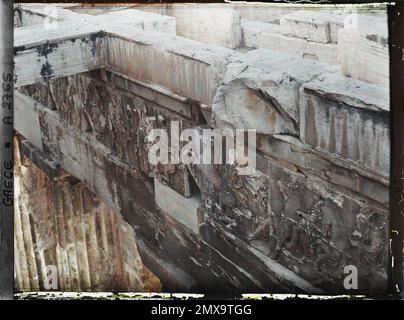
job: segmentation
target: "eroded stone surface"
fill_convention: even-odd
[[[17,151],[16,160],[17,203],[15,214],[15,287],[17,291],[57,290],[62,291],[106,291],[110,290],[159,291],[161,286],[155,276],[143,266],[136,245],[135,235],[132,228],[124,221],[120,215],[113,212],[91,193],[85,185],[65,172],[56,176],[46,175],[25,156],[20,157]],[[51,273],[55,277],[50,278]]]
[[[265,23],[247,20],[242,19],[242,23],[244,38],[244,45],[251,48],[264,48],[278,51],[290,54],[294,54],[302,58],[306,58],[323,61],[334,65],[338,65],[338,57],[335,44],[309,41],[304,39],[287,36],[282,33],[283,28],[279,24],[271,23]]]
[[[309,41],[323,43],[337,42],[336,36],[338,33],[338,29],[343,27],[346,16],[334,14],[321,10],[301,10],[282,16],[280,20],[280,24],[283,28],[282,34],[304,39]]]
[[[387,87],[389,83],[389,67],[387,17],[371,15],[361,12],[346,12],[323,10],[312,11],[308,10],[298,10],[289,14],[281,15],[279,21],[257,21],[241,19],[243,32],[244,46],[252,48],[266,48],[277,51],[295,54],[304,58],[319,60],[339,67],[346,76]]]
[[[240,15],[236,10],[224,8],[216,8],[214,9],[197,7],[193,8],[186,6],[172,11],[172,15],[175,19],[177,24],[177,34],[180,36],[206,43],[217,45],[232,49],[241,47],[242,33],[240,22]]]
[[[216,124],[227,123],[235,128],[250,129],[256,129],[258,134],[289,134],[294,135],[298,132],[299,94],[299,88],[304,83],[323,73],[333,71],[332,67],[315,61],[300,59],[293,56],[281,54],[275,51],[261,50],[252,51],[245,55],[240,63],[235,62],[229,65],[225,78],[224,85],[219,88],[213,106],[213,118]]]
[[[387,177],[390,169],[390,128],[388,108],[388,90],[375,85],[371,85],[336,75],[325,75],[304,85],[300,106],[300,136],[302,140],[313,146],[325,151],[339,155],[378,172]]]
[[[359,16],[355,21],[356,25],[351,28],[345,28],[338,31],[338,59],[344,75],[357,79],[378,84],[383,87],[389,87],[389,56],[388,41],[387,18]]]
[[[276,50],[231,50],[168,34],[147,30],[124,23],[102,23],[102,14],[91,25],[81,21],[73,33],[69,33],[66,27],[48,34],[61,49],[50,50],[42,32],[29,40],[27,31],[21,31],[16,52],[18,63],[39,57],[44,64],[53,55],[63,57],[66,47],[96,34],[96,59],[91,67],[86,62],[78,67],[52,58],[60,73],[38,78],[38,70],[27,69],[18,84],[17,109],[33,118],[32,128],[26,129],[27,117],[17,118],[16,127],[32,145],[42,147],[40,152],[25,151],[35,162],[44,157],[58,162],[62,168],[80,180],[115,212],[121,214],[131,230],[136,232],[138,248],[143,261],[160,279],[168,291],[197,292],[279,292],[344,293],[343,280],[345,265],[358,266],[360,292],[384,292],[387,283],[389,172],[389,117],[388,88],[350,79],[340,74],[336,48],[343,37],[339,15],[334,25],[328,16],[307,19],[308,15],[292,14],[293,19],[260,23],[242,22],[245,43],[253,47],[268,46]],[[237,167],[230,165],[156,165],[149,162],[148,154],[153,141],[146,137],[154,129],[165,129],[172,139],[173,120],[180,128],[208,128],[257,129],[257,170],[249,176],[237,176]],[[304,29],[283,33],[285,24],[304,24]],[[383,38],[369,36],[367,40],[382,46]],[[84,43],[82,51],[91,53],[92,42]],[[285,46],[293,42],[296,46],[286,54]],[[304,30],[312,30],[309,38],[302,39]],[[62,190],[60,203],[68,202]],[[43,167],[52,176],[52,169]]]
[[[265,173],[259,171],[253,176],[237,176],[236,172],[222,166],[215,173],[224,179],[224,187],[234,198],[233,203],[229,203],[221,192],[207,180],[203,178],[203,173],[197,168],[191,171],[203,192],[206,213],[205,224],[215,223],[262,253],[278,261],[313,284],[333,292],[343,291],[344,266],[358,263],[363,275],[360,279],[361,287],[366,290],[383,292],[386,288],[387,236],[385,226],[387,221],[388,211],[379,207],[371,207],[358,198],[354,199],[343,193],[334,190],[318,180],[284,168],[267,159],[267,165]]]
[[[271,288],[276,291],[286,292],[294,286],[294,281],[303,281],[302,290],[313,291],[317,290],[291,272],[287,280],[279,281],[287,270],[279,265],[279,269],[268,269],[262,256],[258,254],[256,258],[265,272],[260,274],[261,280],[257,280],[255,275],[239,266],[237,261],[229,261],[216,249],[211,248],[207,241],[210,241],[208,235],[201,238],[191,232],[175,219],[164,213],[164,209],[157,211],[155,206],[153,184],[141,170],[127,165],[117,157],[111,156],[103,145],[92,140],[84,134],[75,134],[71,125],[63,126],[64,121],[57,116],[55,111],[43,109],[40,114],[45,149],[67,169],[82,180],[111,207],[120,212],[124,217],[134,228],[138,237],[145,243],[141,250],[141,255],[148,261],[148,265],[164,283],[173,285],[170,290],[186,292],[195,292],[199,291],[208,292],[240,292],[247,289],[257,292],[263,292]],[[199,220],[203,221],[204,212],[198,209]],[[177,280],[173,279],[173,275],[178,276]],[[216,287],[219,280],[220,288]],[[232,280],[222,281],[226,278]],[[85,162],[87,167],[82,167]],[[181,270],[174,271],[177,267]],[[176,263],[182,261],[180,265]]]

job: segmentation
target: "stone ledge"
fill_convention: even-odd
[[[156,205],[164,212],[168,214],[182,224],[191,230],[196,234],[199,234],[199,226],[198,209],[201,204],[201,199],[195,196],[190,198],[186,198],[181,195],[167,186],[155,179],[154,181],[155,193],[155,197]]]
[[[337,40],[336,36],[339,28],[344,27],[344,17],[336,14],[328,13],[320,9],[318,10],[301,10],[282,16],[280,20],[280,24],[283,28],[281,33],[309,41],[323,43],[337,43]]]
[[[379,85],[371,84],[362,81],[351,79],[340,74],[334,74],[326,73],[308,82],[303,85],[304,90],[309,90],[314,92],[323,97],[349,105],[356,108],[380,112],[388,112],[390,109],[389,105],[390,101],[389,92],[389,88],[383,87]]]
[[[229,64],[224,83],[217,91],[212,109],[214,124],[227,123],[235,128],[250,129],[256,129],[258,134],[297,134],[299,125],[299,90],[301,85],[324,73],[335,71],[334,67],[320,62],[306,59],[301,59],[275,51],[260,49],[249,52],[241,58],[239,63],[233,63]]]
[[[377,202],[383,206],[388,208],[389,200],[389,179],[378,172],[373,172],[368,169],[360,168],[354,161],[350,161],[341,158],[339,159],[334,156],[312,148],[304,144],[298,138],[291,136],[279,135],[275,135],[271,137],[266,136],[258,137],[259,152],[257,162],[257,169],[266,172],[266,155],[279,162],[284,166],[296,171],[300,171],[307,175],[313,175],[321,178],[338,190],[347,193],[354,191],[358,197],[366,197],[369,203]]]
[[[388,90],[378,86],[359,81],[355,81],[339,75],[325,74],[316,79],[303,85],[301,90],[300,111],[300,137],[302,141],[320,150],[341,156],[343,158],[357,162],[366,168],[378,172],[384,177],[388,177],[390,170],[390,127]]]

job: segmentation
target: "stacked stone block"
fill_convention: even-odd
[[[295,54],[301,57],[319,60],[339,67],[344,75],[356,79],[381,85],[385,87],[389,85],[389,62],[387,16],[371,16],[359,12],[347,13],[339,12],[331,13],[327,10],[301,10],[281,15],[278,21],[271,23],[241,19],[243,32],[244,46],[252,48],[265,48]]]
[[[74,73],[64,61],[41,56],[56,69],[67,71],[42,77],[37,69],[24,69],[24,57],[43,46],[45,40],[28,41],[21,31],[16,54],[17,67],[25,81],[19,82],[17,130],[66,170],[81,180],[114,211],[121,213],[136,232],[139,250],[145,264],[157,274],[167,288],[174,291],[201,292],[344,292],[344,267],[354,265],[359,269],[359,292],[384,292],[387,286],[388,226],[388,200],[390,140],[388,87],[348,77],[336,60],[315,59],[313,51],[302,53],[301,48],[317,48],[320,53],[335,54],[344,25],[341,16],[303,13],[291,13],[280,18],[279,24],[242,21],[245,42],[263,44],[262,36],[269,34],[278,40],[270,42],[277,50],[257,49],[245,53],[161,32],[143,30],[135,25],[103,23],[103,16],[96,16],[93,24],[79,23],[80,30],[71,35],[63,28],[54,34],[54,43],[76,43],[92,34],[97,62],[89,66],[86,59]],[[146,138],[151,129],[160,128],[170,131],[173,120],[182,128],[232,128],[257,130],[257,168],[252,175],[239,176],[235,165],[152,165],[148,158],[150,143]],[[283,40],[303,44],[297,51],[281,52]],[[57,45],[47,55],[62,56],[66,47]],[[22,107],[36,128],[25,129],[26,121]],[[383,42],[382,38],[362,35],[370,41]],[[81,50],[91,52],[91,46],[85,40]]]
[[[15,288],[16,292],[31,291],[112,291],[116,290],[127,291],[160,291],[161,286],[158,280],[142,263],[137,249],[134,230],[120,216],[112,211],[101,201],[81,182],[73,177],[53,162],[44,158],[43,153],[27,141],[16,140],[15,147],[16,206],[15,215]]]

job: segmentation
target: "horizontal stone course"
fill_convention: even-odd
[[[125,29],[125,26],[135,27],[143,30],[160,32],[175,35],[176,33],[176,19],[172,17],[155,14],[137,10],[129,9],[124,10],[114,11],[102,15],[98,15],[93,18],[94,21],[107,21],[107,24],[119,25],[121,28]]]
[[[340,29],[338,33],[339,42],[337,47],[338,55],[338,60],[341,66],[341,69],[344,75],[357,79],[377,84],[383,87],[389,87],[389,54],[388,41],[387,18],[377,18],[373,17],[359,16],[355,22],[355,25],[350,28]]]
[[[295,12],[281,16],[279,24],[275,23],[261,22],[242,19],[241,21],[243,32],[244,46],[252,48],[266,48],[283,52],[295,54],[301,57],[318,60],[338,66],[346,76],[384,86],[388,86],[389,73],[388,34],[386,18],[354,12],[349,14],[344,12],[330,13],[320,11],[300,10]]]
[[[368,205],[364,202],[355,200],[348,195],[326,187],[321,181],[313,179],[271,163],[268,168],[270,213],[271,217],[270,249],[272,255],[295,272],[311,282],[316,283],[332,292],[338,292],[343,288],[344,270],[345,265],[355,264],[358,269],[360,288],[365,291],[382,292],[386,289],[388,249],[387,232],[388,210],[381,210]]]
[[[235,128],[248,129],[256,129],[258,134],[294,134],[298,133],[299,95],[299,88],[304,83],[323,73],[334,71],[333,67],[316,61],[296,58],[292,55],[286,55],[275,51],[260,49],[245,54],[242,59],[229,65],[223,85],[218,90],[213,107],[213,118],[216,124],[227,123]]]
[[[359,167],[356,163],[337,158],[314,149],[310,146],[303,143],[297,138],[293,136],[281,135],[274,135],[272,136],[262,136],[258,137],[258,149],[262,156],[260,154],[257,160],[257,166],[259,170],[266,172],[266,155],[276,160],[283,166],[293,170],[302,172],[307,175],[312,175],[317,176],[337,189],[344,190],[348,193],[353,192],[359,197],[365,197],[370,202],[374,202],[387,208],[389,204],[389,178],[383,176],[379,173],[374,173]]]
[[[194,233],[199,234],[199,228],[198,209],[201,203],[200,199],[198,197],[186,198],[177,193],[172,189],[168,186],[166,186],[161,183],[155,178],[155,195],[156,205],[164,212],[168,214],[175,219],[193,231]]]
[[[88,71],[98,69],[102,63],[100,50],[104,46],[103,39],[98,36],[99,34],[95,33],[72,39],[59,41],[55,43],[51,43],[46,41],[29,48],[22,46],[20,51],[16,54],[15,59],[16,66],[15,71],[16,87],[43,81],[51,78],[65,76]]]
[[[267,268],[263,271],[265,282],[265,287],[251,274],[238,265],[235,261],[231,261],[180,223],[169,214],[164,213],[164,209],[157,211],[153,205],[155,195],[153,186],[149,184],[149,180],[138,172],[113,159],[108,148],[104,147],[86,134],[77,134],[58,117],[55,111],[40,108],[41,126],[45,148],[59,163],[76,177],[78,177],[110,207],[115,211],[122,213],[125,219],[135,229],[136,233],[161,261],[159,267],[172,269],[170,265],[176,265],[193,279],[198,279],[197,283],[191,281],[192,288],[177,287],[174,291],[185,292],[196,292],[201,290],[205,292],[231,292],[247,289],[257,292],[263,292],[270,287],[276,291],[287,292],[287,288],[293,288],[295,279],[311,287],[304,280],[289,272],[289,277],[279,282],[276,270],[271,270]],[[152,266],[159,261],[147,259],[148,267],[158,270],[158,266]],[[144,254],[145,247],[139,246],[140,254]],[[164,279],[164,271],[156,275]],[[211,268],[216,271],[210,273]]]
[[[300,104],[300,136],[303,141],[323,151],[332,153],[353,161],[388,178],[390,170],[390,121],[388,112],[389,108],[389,98],[387,89],[378,86],[352,80],[338,75],[325,74],[316,79],[303,85]]]
[[[386,224],[388,217],[388,209],[372,205],[359,196],[352,196],[349,191],[338,190],[318,177],[306,175],[300,171],[289,169],[274,160],[260,158],[260,166],[265,166],[262,171],[258,171],[253,175],[237,177],[235,170],[228,166],[220,166],[214,174],[225,180],[224,185],[219,189],[210,183],[199,167],[191,171],[204,197],[205,222],[200,226],[204,235],[211,224],[220,226],[223,240],[211,239],[213,245],[234,259],[234,252],[223,248],[229,242],[244,241],[247,245],[237,245],[243,250],[248,246],[254,248],[247,251],[249,255],[256,251],[280,263],[299,275],[329,292],[341,292],[343,288],[344,266],[350,264],[356,264],[361,271],[360,282],[363,291],[371,290],[381,292],[385,289],[387,273],[386,266],[388,247]],[[224,189],[234,196],[233,202],[224,199]],[[224,240],[226,232],[232,240]]]
[[[229,8],[216,8],[212,10],[211,8],[192,7],[188,6],[181,8],[176,8],[169,11],[169,13],[176,20],[177,26],[177,35],[205,43],[217,45],[232,49],[237,48],[241,46],[242,32],[240,22],[240,15],[236,10]]]
[[[106,30],[108,34],[106,41],[108,47],[106,59],[106,66],[125,74],[132,79],[164,86],[175,93],[192,99],[210,106],[217,88],[219,86],[229,60],[233,56],[237,54],[233,51],[224,48],[206,45],[188,39],[156,33],[140,31],[133,29],[123,31],[116,27],[110,27]]]
[[[244,46],[252,48],[264,48],[274,50],[290,54],[294,54],[302,58],[308,58],[325,62],[336,65],[338,64],[338,55],[336,49],[336,45],[332,43],[323,43],[308,41],[304,39],[287,36],[282,33],[283,28],[280,25],[271,23],[265,23],[247,20],[242,19],[242,25],[244,37]]]
[[[220,83],[230,57],[237,55],[234,51],[220,47],[205,45],[195,41],[183,38],[150,31],[142,31],[135,27],[129,25],[124,29],[112,23],[101,28],[97,23],[91,24],[80,24],[72,33],[66,21],[61,28],[47,33],[42,28],[38,28],[39,33],[32,37],[30,32],[22,30],[16,34],[17,86],[30,84],[43,79],[93,70],[105,66],[124,74],[131,79],[148,83],[161,85],[175,93],[207,105],[211,105],[216,90]],[[65,62],[67,56],[74,57],[74,61]],[[37,63],[36,59],[41,59],[42,63]]]
[[[280,24],[282,27],[282,33],[286,35],[303,39],[314,42],[325,43],[331,43],[329,42],[337,43],[337,37],[338,29],[342,28],[344,25],[345,16],[331,13],[320,9],[318,10],[299,10],[285,15],[280,18]]]

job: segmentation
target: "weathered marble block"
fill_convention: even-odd
[[[310,41],[323,43],[338,42],[336,37],[338,29],[343,27],[345,18],[345,15],[334,14],[320,9],[318,10],[299,10],[289,14],[285,15],[280,18],[280,24],[283,28],[282,33],[286,35],[303,39]]]
[[[232,49],[237,48],[241,46],[242,34],[240,23],[240,15],[236,10],[227,8],[213,8],[193,7],[188,4],[185,6],[172,9],[172,14],[176,21],[177,27],[177,35],[205,43],[217,45]]]
[[[313,176],[309,176],[287,168],[270,159],[261,160],[266,162],[261,171],[249,176],[237,176],[236,171],[228,166],[217,166],[208,171],[192,166],[191,171],[203,195],[204,222],[201,226],[204,237],[214,242],[206,232],[210,225],[216,225],[223,229],[222,233],[229,233],[229,237],[241,240],[258,252],[271,258],[311,283],[331,292],[344,292],[343,282],[345,265],[353,265],[358,266],[361,292],[376,291],[382,292],[388,283],[386,271],[388,251],[387,232],[388,210],[378,205],[369,205],[362,197],[337,189],[333,185]],[[220,188],[213,181],[221,181]],[[217,248],[223,245],[214,243]],[[228,254],[234,253],[223,250]]]
[[[38,113],[35,109],[35,105],[31,104],[33,100],[17,91],[14,94],[14,119],[15,117],[14,126],[15,130],[28,139],[34,146],[40,150],[42,150],[42,140],[40,128],[39,117]]]
[[[318,149],[355,162],[355,163],[382,175],[388,177],[390,170],[390,143],[389,98],[387,89],[379,86],[357,81],[337,75],[325,74],[303,86],[301,91],[300,110],[300,138],[306,143]]]
[[[313,179],[287,169],[270,162],[267,171],[269,181],[270,227],[270,247],[271,256],[312,283],[321,284],[320,287],[335,292],[343,292],[344,266],[353,265],[358,268],[359,284],[359,290],[363,292],[369,291],[382,292],[386,289],[387,283],[388,242],[387,238],[388,210],[368,205],[359,198],[337,191],[319,180]]]
[[[324,43],[314,42],[299,38],[288,36],[282,34],[283,27],[277,24],[260,22],[242,19],[241,21],[243,32],[244,46],[252,48],[263,48],[283,52],[289,54],[294,54],[302,58],[307,58],[317,60],[338,66],[338,57],[336,49],[336,44],[332,43]]]
[[[164,87],[153,84],[148,84],[138,81],[134,81],[110,71],[103,69],[104,70],[99,70],[100,76],[103,82],[112,86],[118,90],[121,90],[126,93],[130,93],[140,98],[145,99],[158,105],[163,106],[169,110],[179,114],[180,115],[187,118],[192,119],[193,116],[192,103],[188,98],[177,95]]]
[[[176,25],[175,18],[171,17],[132,9],[128,9],[109,12],[99,15],[95,15],[80,13],[53,5],[44,5],[40,4],[28,5],[26,4],[17,10],[22,26],[29,26],[42,24],[43,28],[50,30],[59,28],[59,23],[66,22],[72,24],[86,23],[97,24],[101,22],[104,24],[118,24],[124,26],[136,27],[140,29],[168,33],[176,35]]]
[[[337,158],[333,155],[327,155],[320,151],[314,149],[300,141],[297,137],[282,135],[276,135],[272,136],[259,136],[257,145],[260,153],[257,159],[257,170],[266,171],[267,155],[281,162],[284,167],[302,172],[307,175],[316,176],[334,185],[336,189],[342,189],[347,188],[355,194],[361,197],[365,197],[366,201],[372,202],[375,201],[388,208],[389,204],[389,178],[361,168],[351,161],[346,161]]]
[[[154,181],[155,193],[155,197],[156,205],[164,212],[168,214],[173,218],[191,230],[196,234],[199,234],[199,228],[198,209],[201,203],[201,201],[198,197],[186,198],[181,195],[169,187],[161,183],[156,179]]]
[[[387,22],[386,18],[357,15],[355,22],[350,28],[343,28],[338,31],[338,42],[337,46],[338,58],[342,71],[346,76],[365,81],[378,84],[389,89],[389,52]]]
[[[305,59],[301,59],[274,51],[259,49],[246,54],[239,62],[235,62],[229,65],[223,84],[217,91],[212,109],[213,113],[213,118],[215,125],[225,124],[237,129],[256,129],[257,133],[264,134],[296,134],[298,131],[299,89],[302,84],[309,81],[317,75],[334,70],[332,66],[326,65],[316,61]]]
[[[105,29],[118,28],[121,34],[131,30],[137,30],[141,29],[169,33],[175,35],[175,20],[170,17],[166,17],[134,10],[125,10],[98,16],[81,15],[67,10],[60,10],[63,14],[55,29],[43,24],[16,29],[15,38],[16,82],[17,86],[25,85],[55,77],[65,76],[101,68],[105,65],[106,52],[107,48],[104,39]],[[72,23],[76,24],[75,28],[71,27]],[[127,60],[120,63],[126,64]],[[161,38],[166,37],[161,34]]]
[[[85,28],[86,35],[77,35],[77,38],[73,37],[69,40],[63,39],[57,39],[53,42],[40,38],[36,41],[29,42],[25,40],[26,35],[24,31],[16,34],[18,44],[20,44],[16,49],[15,62],[16,66],[15,71],[16,85],[17,87],[43,81],[55,77],[65,76],[97,69],[102,65],[101,53],[101,49],[104,45],[103,40],[98,32],[92,33],[87,33],[89,29]]]
[[[169,34],[176,35],[176,19],[173,17],[146,12],[138,10],[127,9],[123,10],[109,12],[105,14],[96,16],[93,20],[101,21],[99,20],[107,21],[108,24],[119,24],[120,28],[125,28],[125,26],[135,27],[141,29],[151,31],[156,31]]]
[[[41,24],[44,28],[51,29],[56,29],[59,27],[59,23],[68,20],[75,23],[79,23],[84,22],[93,21],[95,17],[93,15],[81,13],[77,13],[70,10],[64,8],[55,4],[38,4],[24,4],[17,8],[16,12],[19,16],[22,26],[30,26],[37,25]]]
[[[234,51],[227,49],[204,44],[192,40],[159,33],[142,31],[132,28],[123,30],[118,27],[111,26],[106,29],[108,34],[106,41],[108,48],[106,56],[106,66],[125,75],[130,79],[163,86],[175,93],[207,105],[211,105],[216,91],[222,79],[231,56],[237,55]]]

